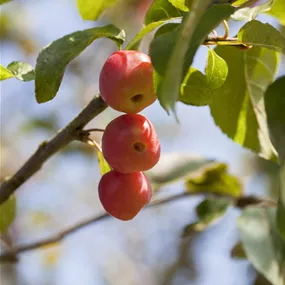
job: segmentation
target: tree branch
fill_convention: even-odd
[[[112,216],[106,213],[99,216],[92,217],[76,224],[73,226],[51,237],[32,243],[24,245],[17,246],[10,248],[0,256],[0,262],[15,262],[18,260],[17,257],[18,254],[35,249],[48,245],[62,241],[67,236],[76,232],[84,227],[103,220]],[[193,196],[203,195],[221,197],[227,197],[235,206],[240,208],[244,208],[251,205],[263,205],[267,207],[275,207],[277,202],[273,201],[264,199],[253,196],[244,196],[237,198],[225,195],[208,192],[200,192],[196,193],[190,192],[184,192],[179,194],[178,194],[152,202],[145,208],[149,208],[169,203],[175,201],[179,200],[186,197]]]
[[[52,156],[61,149],[67,145],[74,140],[78,139],[83,127],[95,117],[106,109],[107,105],[100,96],[96,96],[80,113],[76,118],[71,121],[68,125],[58,132],[49,141],[45,141],[41,143],[39,147],[36,151],[20,169],[11,177],[3,182],[0,188],[0,205],[8,199],[16,190],[19,187],[31,177],[35,173],[40,170],[43,164]]]

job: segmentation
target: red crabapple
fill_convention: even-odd
[[[124,221],[133,219],[144,206],[151,200],[152,194],[152,190],[148,178],[141,172],[137,172],[129,174],[123,174],[113,170],[103,175],[99,183],[99,197],[103,207],[108,213],[116,218]]]
[[[125,114],[113,120],[107,125],[102,138],[102,146],[103,156],[113,169],[122,173],[130,173],[147,170],[153,167],[158,161],[160,157],[160,142],[152,124],[143,116],[138,114]]]
[[[100,74],[99,85],[100,93],[105,102],[112,108],[118,111],[129,113],[137,113],[153,103],[156,99],[156,95],[154,91],[153,78],[153,68],[149,55],[137,51],[118,51],[114,53],[108,58],[103,67]]]

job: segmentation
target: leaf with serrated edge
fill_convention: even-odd
[[[232,47],[219,47],[215,49],[216,53],[224,59],[227,63],[229,70],[228,76],[224,85],[215,91],[214,97],[210,105],[212,115],[217,126],[219,126],[224,133],[237,143],[256,152],[261,156],[267,159],[276,160],[276,152],[270,140],[267,124],[263,96],[269,84],[271,84],[275,76],[279,62],[278,54],[270,50],[258,47],[245,51]]]
[[[283,256],[285,248],[285,244],[278,233],[274,222],[275,214],[275,209],[270,209],[253,207],[245,210],[238,221],[238,226],[242,243],[246,253],[247,257],[257,271],[264,275],[273,285],[285,285],[284,278],[281,277],[281,268],[284,263]]]
[[[249,45],[258,46],[270,49],[274,51],[279,52],[285,54],[285,38],[279,31],[269,24],[265,24],[260,22],[256,20],[252,20],[243,26],[238,33],[238,40],[243,43]]]
[[[63,75],[67,65],[95,40],[99,38],[108,38],[116,42],[119,47],[124,42],[125,36],[124,31],[112,25],[108,25],[106,26],[93,28],[73,33],[65,36],[53,42],[41,51],[38,57],[35,72],[36,72],[35,83],[35,90],[37,102],[42,103],[46,102],[54,98],[60,86]]]
[[[192,67],[190,67],[189,71],[186,76],[181,86],[181,94],[179,98],[180,101],[186,104],[201,106],[209,104],[211,101],[214,93],[212,92],[223,85],[227,77],[228,72],[228,68],[226,62],[220,57],[211,49],[209,49],[208,58],[208,63],[206,67],[205,75],[198,70]]]

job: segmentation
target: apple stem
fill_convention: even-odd
[[[92,128],[90,129],[85,130],[83,131],[87,133],[94,132],[103,132],[106,130],[104,129],[96,128]]]
[[[98,151],[102,153],[102,149],[99,143],[98,143],[90,138],[87,138],[86,141],[86,143],[90,145],[95,147]]]

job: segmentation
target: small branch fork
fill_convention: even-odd
[[[208,36],[208,38],[204,41],[203,45],[208,45],[206,46],[213,45],[221,45],[234,46],[241,49],[248,49],[252,48],[252,45],[246,45],[246,44],[239,41],[238,38],[234,37],[234,38],[229,37],[229,28],[228,24],[226,20],[223,20],[223,24],[225,29],[225,34],[222,36],[218,36],[216,31],[214,29],[212,32],[214,36]]]
[[[110,217],[107,213],[101,215],[90,218],[78,223],[71,227],[55,235],[45,239],[39,241],[24,245],[17,246],[13,247],[9,246],[9,249],[0,256],[0,262],[17,262],[18,260],[17,255],[24,252],[40,248],[44,246],[50,245],[61,241],[68,236],[87,226],[101,221],[106,219]],[[210,192],[198,193],[185,192],[183,193],[177,194],[163,199],[154,201],[146,207],[149,208],[165,204],[179,200],[190,196],[205,195],[209,196],[226,197],[237,207],[242,209],[248,206],[257,205],[268,207],[276,207],[276,202],[269,200],[264,199],[253,196],[245,196],[236,198],[229,196],[224,196],[220,194],[215,194]]]
[[[71,121],[68,125],[58,132],[48,141],[42,142],[36,151],[28,160],[13,176],[8,179],[4,181],[0,187],[0,205],[8,199],[16,190],[19,187],[23,184],[34,174],[39,171],[42,166],[48,159],[74,140],[83,140],[84,134],[86,138],[89,136],[89,132],[94,131],[104,131],[101,129],[92,129],[83,131],[84,126],[88,123],[107,108],[107,105],[100,96],[96,96],[80,113],[76,118]]]

